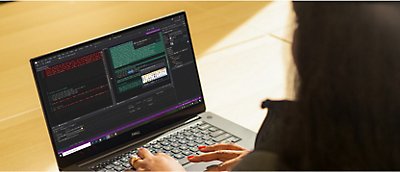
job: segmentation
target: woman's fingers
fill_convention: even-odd
[[[137,153],[138,157],[136,156],[131,157],[130,162],[131,165],[138,171],[140,171],[140,169],[146,169],[146,164],[144,160],[144,159],[148,158],[146,159],[152,158],[153,154],[151,152],[144,148],[139,148]]]
[[[219,150],[246,150],[246,149],[238,145],[234,144],[218,143],[220,144],[216,144],[208,146],[200,146],[198,147],[200,151],[205,152],[211,152]]]
[[[219,165],[218,167],[219,171],[231,171],[234,166],[240,161],[240,158],[238,157],[233,159],[232,159],[224,162]]]
[[[147,171],[143,168],[136,168],[138,169],[134,168],[137,169],[134,171]]]
[[[134,165],[134,163],[138,160],[140,160],[140,158],[136,156],[132,156],[130,159],[130,163],[133,167]]]
[[[211,152],[202,154],[197,156],[192,156],[188,157],[188,160],[192,162],[207,162],[215,160],[224,161],[228,161],[226,160],[232,159],[241,155],[242,153],[243,155],[243,151],[233,150],[219,150],[217,151]]]
[[[145,167],[145,165],[144,160],[140,159],[141,158],[134,160],[132,157],[131,161],[131,165],[138,171],[140,170],[138,169],[144,169]]]
[[[138,151],[137,155],[142,159],[145,159],[147,157],[152,157],[153,155],[148,149],[144,148],[139,148]]]

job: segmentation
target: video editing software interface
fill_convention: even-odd
[[[57,152],[60,157],[66,156],[95,144],[109,139],[158,117],[172,113],[202,101],[200,85],[198,78],[187,25],[185,15],[181,14],[168,17],[163,19],[106,36],[87,43],[78,45],[56,54],[52,54],[34,61],[34,67],[48,121],[53,137]]]

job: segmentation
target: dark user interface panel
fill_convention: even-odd
[[[144,25],[126,30],[83,44],[78,45],[63,51],[51,54],[33,61],[37,82],[53,137],[56,148],[60,157],[68,155],[97,143],[104,141],[132,128],[145,123],[152,119],[197,103],[201,101],[201,91],[199,83],[186,21],[184,14],[172,16]]]

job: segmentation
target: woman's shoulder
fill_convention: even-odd
[[[274,101],[268,100],[263,102],[263,107],[268,109],[268,113],[257,135],[254,153],[262,155],[268,154],[275,154],[275,159],[269,161],[279,164],[281,170],[288,169],[283,167],[292,167],[296,169],[301,168],[303,160],[304,151],[306,142],[305,137],[305,133],[302,128],[303,128],[299,122],[294,120],[296,115],[301,115],[298,110],[296,102],[284,100],[280,101]],[[265,161],[261,160],[265,163],[270,163]],[[273,156],[267,156],[270,158]],[[284,166],[281,164],[285,164]]]
[[[298,128],[300,127],[296,122],[292,120],[294,115],[300,115],[297,109],[296,102],[284,100],[280,101],[267,100],[262,103],[262,107],[268,109],[268,112],[259,130],[257,135],[255,149],[273,151],[271,152],[279,153],[282,146],[286,145],[285,141],[296,139],[294,138],[300,137]]]

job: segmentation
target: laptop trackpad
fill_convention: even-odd
[[[194,163],[190,163],[184,166],[184,168],[188,171],[205,171],[209,165],[210,166],[217,165],[221,163],[222,162],[216,161],[213,161],[211,162]]]

